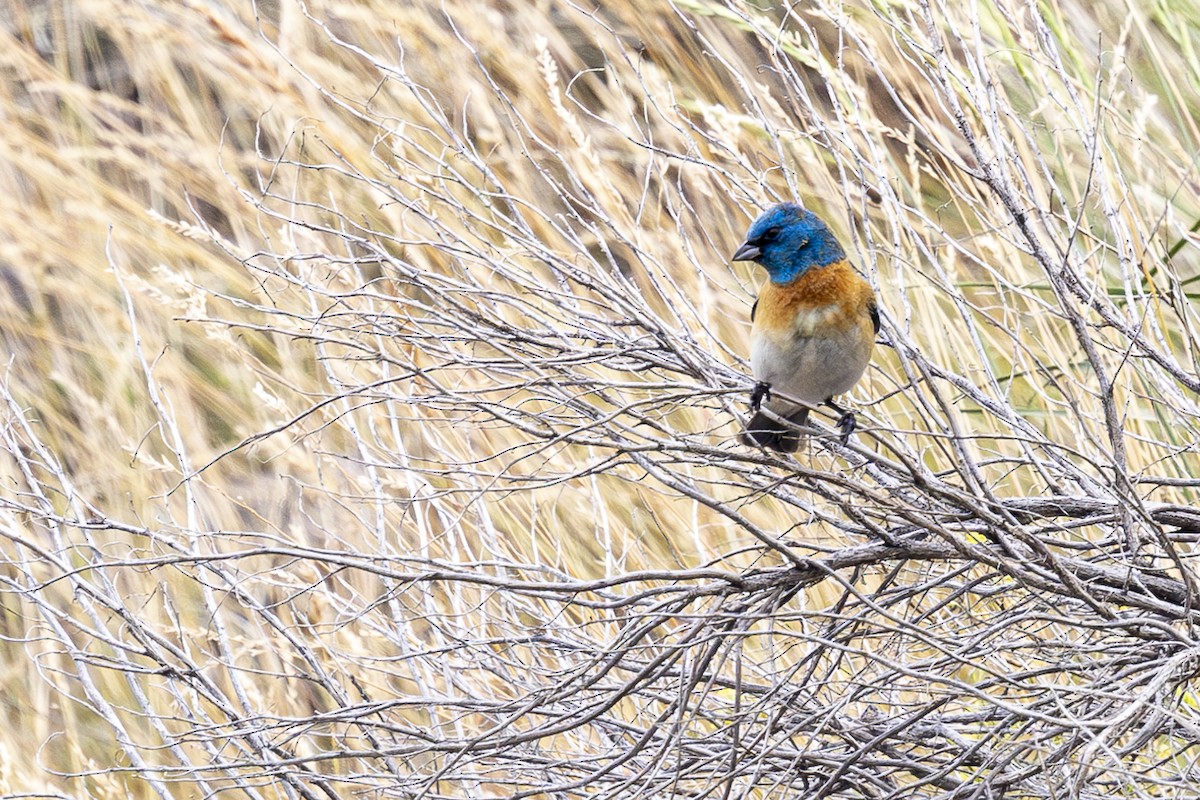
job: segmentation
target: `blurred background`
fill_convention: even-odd
[[[918,798],[1175,797],[1197,785],[1198,736],[1198,365],[1197,5],[1118,2],[614,2],[0,0],[0,716],[0,793],[62,797],[756,797]],[[843,447],[828,413],[795,459],[738,445],[749,396],[749,310],[763,275],[728,258],[761,208],[791,198],[826,218],[879,297],[884,321],[872,367],[844,403],[858,410],[859,433]]]

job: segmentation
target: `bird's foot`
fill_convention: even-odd
[[[756,411],[760,408],[763,402],[770,399],[771,391],[771,384],[762,381],[758,381],[752,390],[750,398],[750,406],[751,410]]]
[[[857,423],[854,411],[845,411],[838,420],[837,426],[840,432],[840,440],[843,445],[847,445],[853,432],[857,429]]]

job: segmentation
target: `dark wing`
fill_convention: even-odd
[[[880,330],[880,318],[878,306],[876,302],[873,299],[868,305],[868,310],[875,334],[878,334]]]
[[[758,299],[757,298],[752,306],[750,314],[750,321],[753,322],[755,318],[756,311],[758,303]],[[873,315],[877,316],[877,312],[873,310]],[[876,323],[876,327],[878,330],[878,323]]]

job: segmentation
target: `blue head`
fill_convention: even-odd
[[[844,251],[826,224],[815,215],[794,203],[786,202],[773,206],[764,212],[751,224],[745,241],[732,256],[733,261],[753,261],[764,267],[773,283],[786,284],[813,268],[822,267],[845,258]]]

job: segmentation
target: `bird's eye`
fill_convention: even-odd
[[[761,235],[761,241],[768,242],[777,238],[782,229],[778,226],[774,226],[768,229]]]

